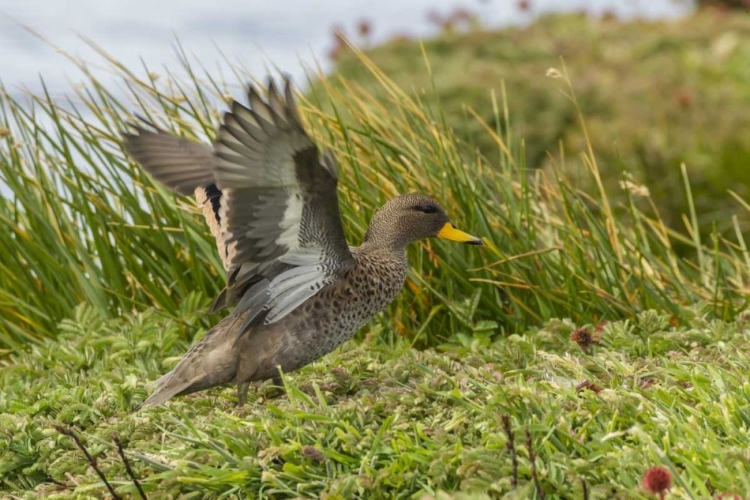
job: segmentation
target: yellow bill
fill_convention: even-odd
[[[483,241],[481,239],[464,232],[456,228],[452,223],[448,222],[441,229],[437,234],[437,237],[448,240],[476,245],[483,245]]]

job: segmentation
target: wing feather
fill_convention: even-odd
[[[215,302],[214,307],[236,305],[235,315],[246,314],[242,331],[261,321],[272,323],[284,317],[326,285],[334,282],[353,266],[354,261],[345,240],[338,206],[336,161],[328,150],[322,156],[304,129],[289,80],[281,93],[273,81],[268,86],[265,100],[254,86],[248,86],[247,106],[235,101],[224,115],[212,147],[178,138],[157,128],[155,132],[136,126],[136,134],[126,134],[126,148],[157,180],[182,193],[195,192],[214,235],[227,272],[227,286]]]

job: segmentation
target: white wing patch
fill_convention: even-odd
[[[304,207],[301,189],[293,189],[289,191],[289,195],[283,217],[279,224],[279,226],[283,231],[275,241],[276,245],[284,246],[291,251],[296,251],[299,247],[299,240],[300,224]]]
[[[273,323],[281,319],[319,291],[326,283],[326,275],[321,264],[317,263],[312,265],[304,265],[290,269],[278,275],[268,287],[271,297],[266,306],[268,313],[264,320],[265,324]]]
[[[324,276],[323,267],[319,265],[314,266],[301,266],[292,268],[280,274],[271,281],[270,287],[274,295],[279,296],[287,292],[292,289],[303,286]]]

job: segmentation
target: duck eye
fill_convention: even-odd
[[[415,207],[415,209],[424,213],[428,214],[432,214],[437,212],[437,208],[435,206],[427,205],[421,205],[423,206],[419,206]]]

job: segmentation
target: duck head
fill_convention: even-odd
[[[416,194],[405,194],[390,200],[376,212],[371,221],[365,238],[366,242],[399,250],[405,249],[408,244],[425,238],[436,237],[453,241],[475,245],[482,245],[483,241],[456,228],[449,218],[441,205],[435,200],[427,196]]]

